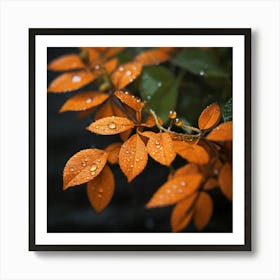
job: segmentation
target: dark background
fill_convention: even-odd
[[[69,158],[80,150],[97,147],[101,149],[113,142],[119,141],[119,136],[101,136],[93,134],[85,129],[94,119],[90,117],[79,120],[76,113],[68,112],[62,114],[58,112],[63,103],[77,92],[59,94],[48,94],[48,155],[47,172],[48,176],[47,211],[47,226],[48,232],[170,232],[170,217],[173,206],[146,210],[145,205],[160,186],[166,181],[168,174],[168,168],[156,163],[150,158],[145,170],[129,184],[117,165],[111,166],[115,179],[115,192],[110,204],[98,215],[91,206],[86,195],[86,184],[62,191],[63,181],[63,169]],[[232,232],[232,204],[226,200],[218,189],[211,190],[214,201],[214,211],[212,219],[204,231],[209,232]],[[48,48],[48,62],[61,55],[68,53],[78,53],[78,48]],[[48,84],[61,73],[48,71]],[[192,223],[185,231],[190,232],[197,231]],[[179,166],[185,163],[177,158],[175,163]],[[83,89],[94,89],[91,85]]]

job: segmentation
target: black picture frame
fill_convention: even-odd
[[[63,29],[41,28],[31,28],[29,31],[29,250],[32,251],[250,251],[251,249],[251,29],[247,28],[226,28],[208,29],[204,28],[198,29]],[[36,195],[35,176],[36,165],[35,156],[35,149],[36,145],[35,136],[35,126],[36,122],[35,115],[35,101],[36,97],[35,90],[35,77],[36,69],[35,65],[36,43],[36,37],[42,35],[222,35],[231,35],[244,36],[245,43],[244,55],[245,53],[244,68],[245,79],[244,88],[245,94],[244,98],[245,106],[245,152],[244,156],[245,164],[245,176],[244,180],[245,188],[245,202],[245,214],[244,218],[245,226],[244,238],[245,242],[241,245],[203,245],[199,244],[193,245],[175,245],[171,244],[157,245],[140,245],[136,244],[128,245],[108,245],[104,244],[100,245],[63,245],[57,244],[49,245],[40,245],[36,244],[35,227],[36,229],[35,219],[36,215],[35,210],[35,199]]]

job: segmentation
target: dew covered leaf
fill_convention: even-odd
[[[178,232],[183,230],[191,222],[193,215],[193,210],[192,208],[198,193],[194,193],[194,194],[179,202],[176,205],[173,209],[171,215],[171,227],[173,232]]]
[[[116,91],[114,94],[119,100],[131,108],[138,112],[140,112],[145,105],[140,99],[134,96],[127,91]]]
[[[163,165],[168,166],[169,166],[176,156],[176,154],[173,147],[173,142],[171,138],[168,133],[154,133],[149,135],[149,139],[147,145],[147,150],[150,156],[156,161]]]
[[[200,192],[198,199],[195,206],[193,218],[194,219],[194,223],[197,229],[199,230],[203,230],[208,224],[212,216],[213,210],[213,203],[212,199],[209,194],[208,194],[205,192]]]
[[[100,213],[110,202],[112,198],[114,192],[115,186],[114,176],[111,170],[108,166],[105,166],[101,173],[91,181],[87,183],[87,195],[92,207],[94,208],[97,213]]]
[[[187,160],[192,163],[201,164],[207,164],[209,160],[209,156],[206,150],[202,147],[198,145],[194,144],[190,144],[186,142],[178,141],[173,141],[174,147],[175,152],[183,158]]]
[[[188,175],[193,174],[200,173],[199,170],[198,165],[197,165],[193,163],[188,163],[190,164],[187,164],[176,170],[174,174],[173,173],[173,178],[180,176]]]
[[[222,113],[224,121],[224,122],[231,121],[232,119],[232,98],[230,98],[225,104],[222,108]]]
[[[65,73],[59,76],[54,80],[51,83],[48,88],[48,92],[59,93],[67,92],[76,90],[86,85],[91,82],[95,79],[95,77],[92,73],[83,71],[75,71],[77,72]]]
[[[144,68],[140,80],[140,84],[139,88],[141,95],[142,99],[148,101],[149,107],[153,109],[162,120],[164,122],[168,119],[167,112],[174,109],[176,104],[177,97],[178,91],[178,84],[172,72],[165,67],[161,66],[150,66]]]
[[[107,117],[97,120],[87,127],[87,131],[88,130],[97,134],[104,135],[112,135],[121,133],[134,127],[134,123],[128,119],[123,117],[119,117],[113,116],[111,117]]]
[[[108,154],[102,150],[96,149],[86,149],[80,151],[72,156],[67,162],[64,168],[63,175],[63,188],[64,190],[70,187],[83,184],[88,182],[94,179],[102,170],[107,162],[107,158]]]
[[[219,174],[219,178],[218,179],[220,188],[224,195],[230,200],[232,200],[232,165],[229,163],[225,163],[221,169]]]
[[[199,188],[202,178],[201,174],[190,174],[192,175],[179,176],[168,181],[160,187],[147,204],[146,206],[147,208],[160,207],[168,206],[176,203],[187,197],[195,192]]]
[[[105,150],[108,154],[108,162],[111,162],[109,163],[114,164],[118,163],[118,159],[119,153],[122,143],[118,142],[114,143],[113,143],[106,147]]]
[[[135,62],[130,62],[120,66],[113,72],[111,76],[112,82],[114,85],[116,89],[121,89],[123,88],[134,81],[141,73],[142,69],[142,64]]]
[[[143,142],[141,138],[138,134],[134,134],[122,145],[119,154],[119,165],[124,174],[126,175],[128,182],[130,182],[138,175],[143,171],[147,164],[148,158],[148,154],[146,150],[145,144]]]
[[[218,142],[221,141],[232,141],[232,122],[230,121],[221,124],[214,129],[208,134],[206,138],[209,140]]]
[[[60,112],[71,111],[84,111],[91,108],[95,107],[101,104],[106,100],[108,99],[109,95],[105,93],[92,91],[89,91],[85,92],[79,93],[72,97],[67,100],[63,105],[60,110]]]
[[[86,67],[85,65],[80,58],[80,56],[76,54],[69,54],[57,58],[52,61],[48,64],[48,70],[57,71],[65,71],[82,69]]]
[[[220,66],[218,60],[212,53],[207,50],[197,49],[184,49],[176,54],[172,61],[175,65],[179,66],[188,71],[196,75],[205,76],[214,76],[223,77],[227,75]]]
[[[198,124],[200,129],[203,130],[211,129],[217,125],[221,117],[221,113],[220,106],[219,107],[218,103],[213,103],[205,108],[202,112],[199,117]]]

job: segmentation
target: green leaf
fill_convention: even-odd
[[[228,121],[232,120],[232,98],[230,98],[222,108],[222,112],[223,118],[225,122]]]
[[[184,49],[178,53],[172,60],[175,65],[179,66],[188,71],[196,75],[203,76],[215,76],[223,77],[227,76],[227,75],[220,66],[217,58],[208,51],[200,49]]]
[[[179,81],[175,79],[174,75],[166,68],[162,66],[148,66],[150,67],[145,67],[140,78],[140,85],[139,87],[141,95],[143,99],[148,101],[148,106],[156,112],[164,122],[168,119],[168,111],[175,109],[177,97]]]

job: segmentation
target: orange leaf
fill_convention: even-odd
[[[83,71],[76,71],[78,72],[65,73],[56,78],[54,81],[52,81],[48,88],[48,92],[60,93],[64,92],[73,91],[78,89],[86,85],[94,80],[95,78],[91,73]]]
[[[78,112],[77,117],[80,119],[82,119],[92,114],[93,114],[93,113],[95,109],[94,106],[93,108],[87,109],[88,110]]]
[[[63,105],[60,110],[60,112],[71,111],[84,111],[93,107],[95,107],[101,104],[102,103],[107,99],[108,99],[109,95],[101,92],[87,91],[89,92],[83,92],[76,95],[68,99]]]
[[[221,116],[221,112],[220,107],[218,104],[219,103],[213,103],[205,108],[200,115],[198,122],[199,128],[203,130],[211,129],[212,128],[217,125],[217,124],[219,121]]]
[[[212,216],[213,210],[213,203],[211,197],[205,192],[201,192],[196,203],[193,217],[195,225],[198,230],[201,230],[205,228],[209,222]]]
[[[114,180],[114,176],[111,170],[108,166],[105,166],[101,173],[95,178],[87,184],[87,195],[90,202],[92,206],[96,211],[98,213],[99,213],[108,205],[112,198],[114,192],[115,184]]]
[[[118,62],[119,61],[115,58],[113,59],[112,59],[107,62],[106,61],[105,67],[106,71],[110,74],[116,69]]]
[[[127,63],[118,67],[112,74],[111,78],[114,85],[115,85],[116,89],[120,89],[123,88],[127,85],[134,81],[141,73],[142,68],[142,64],[135,62],[131,62]]]
[[[176,154],[173,147],[173,142],[169,134],[167,133],[159,133],[155,134],[156,133],[152,134],[151,135],[147,144],[147,150],[150,156],[156,161],[162,164],[163,165],[169,166],[176,156]]]
[[[193,212],[192,210],[193,204],[197,196],[197,193],[196,193],[192,195],[183,200],[176,204],[176,205],[173,209],[171,216],[171,227],[173,232],[177,232],[183,230],[190,223],[193,216]]]
[[[177,177],[168,181],[158,189],[158,190],[153,196],[146,206],[148,208],[168,206],[178,202],[192,194],[199,188],[202,178],[201,174],[193,174]]]
[[[153,117],[152,116],[148,116],[144,121],[144,122],[141,123],[141,126],[148,127],[150,128],[156,126],[156,123]],[[158,120],[161,125],[163,124],[162,120],[158,117]]]
[[[116,164],[118,161],[118,157],[119,153],[122,143],[118,142],[114,143],[113,143],[106,147],[105,151],[108,153],[108,161],[112,164]]]
[[[114,56],[126,48],[122,47],[108,47],[104,55],[107,58],[113,57]]]
[[[65,55],[58,58],[54,60],[48,64],[48,69],[54,71],[65,71],[81,69],[85,68],[85,66],[83,62],[81,60],[78,54],[70,54],[69,55]]]
[[[189,161],[190,162],[198,164],[204,164],[208,163],[209,159],[209,155],[208,154],[204,148],[200,146],[195,144],[191,144],[184,142],[178,141],[174,141],[173,143],[175,152],[181,156],[183,158]]]
[[[122,92],[124,91],[116,91],[114,94],[119,100],[136,111],[140,112],[144,106],[144,104],[145,103],[141,102],[141,99],[138,98],[133,95],[129,94],[129,92],[128,91]]]
[[[126,176],[128,180],[128,182],[132,181],[133,179],[143,171],[146,166],[148,160],[148,156],[145,145],[138,134],[135,134],[129,138],[121,147],[119,154],[119,164],[121,169]]]
[[[78,152],[69,159],[66,164],[64,168],[63,177],[63,188],[64,190],[70,187],[78,185],[89,182],[99,174],[102,170],[106,163],[108,154],[102,150],[96,149],[87,149]]]
[[[102,108],[99,108],[95,115],[95,120],[101,119],[106,117],[110,117],[114,115],[114,113],[110,100],[108,100],[105,104],[100,107]]]
[[[199,169],[197,165],[192,163],[189,163],[178,169],[177,169],[173,175],[173,177],[175,177],[187,175],[199,173]]]
[[[80,48],[82,51],[86,51],[88,55],[88,60],[91,65],[94,66],[99,63],[99,56],[100,56],[98,51],[95,48],[91,47],[82,47]]]
[[[150,65],[159,64],[169,59],[169,57],[170,57],[168,53],[162,49],[155,49],[151,50],[148,50],[141,53],[135,57],[135,61],[136,61],[144,65]]]
[[[118,134],[134,127],[134,123],[128,119],[120,117],[113,116],[111,117],[106,117],[98,120],[94,122],[89,126],[86,129],[97,134],[104,135],[109,135]]]
[[[221,124],[209,133],[207,137],[208,140],[220,142],[218,141],[232,141],[232,121],[230,121]]]
[[[218,186],[219,184],[217,180],[213,178],[209,178],[204,184],[204,185],[203,189],[206,190],[210,190]]]
[[[218,180],[219,182],[220,187],[224,195],[230,200],[232,200],[232,165],[229,163],[225,163],[222,168],[220,172]]]

